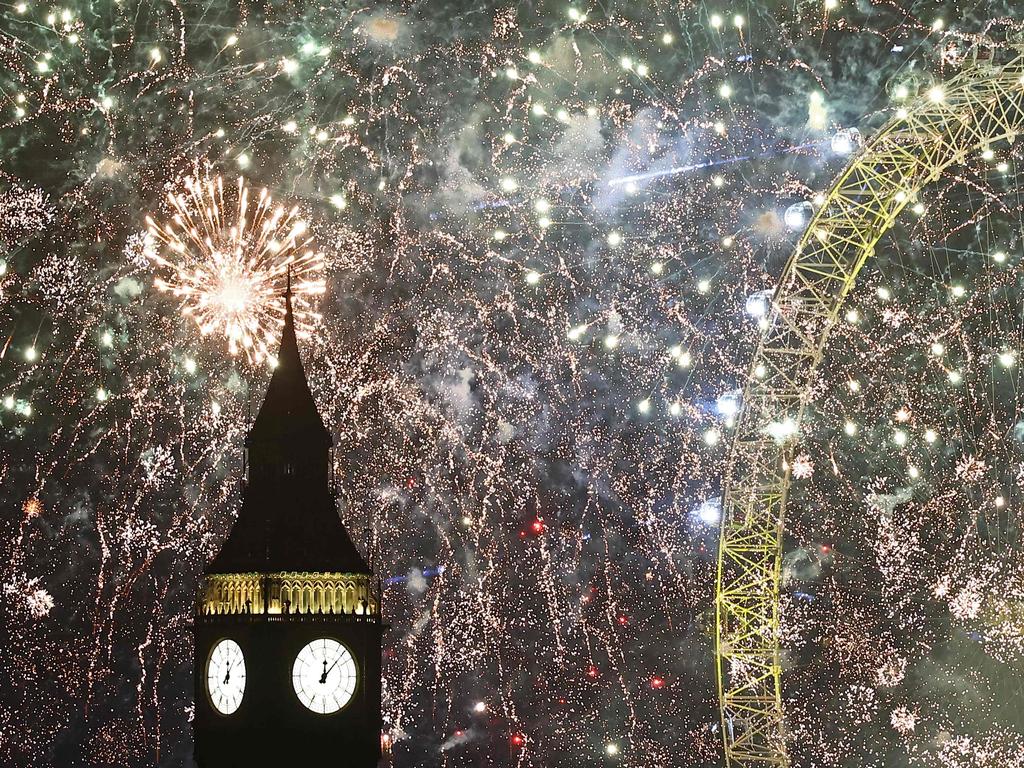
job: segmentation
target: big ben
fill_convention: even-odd
[[[380,597],[369,568],[339,519],[329,476],[332,440],[317,409],[300,359],[289,290],[286,296],[286,315],[277,362],[263,403],[245,441],[247,476],[240,512],[220,551],[205,570],[195,617],[195,757],[200,768],[255,768],[286,765],[373,768],[380,758],[381,714],[380,656],[381,652]]]

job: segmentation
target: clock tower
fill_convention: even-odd
[[[380,589],[339,519],[329,477],[331,441],[311,394],[298,351],[289,286],[279,357],[263,403],[245,441],[247,476],[240,512],[220,551],[206,569],[199,592],[195,628],[194,684],[195,692],[194,742],[199,768],[276,768],[280,766],[374,768],[379,762],[381,733],[381,652]]]

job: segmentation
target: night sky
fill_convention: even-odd
[[[715,567],[724,464],[761,316],[808,214],[864,138],[958,67],[964,51],[983,34],[1000,44],[1024,32],[1016,4],[825,0],[789,3],[582,2],[363,2],[77,0],[61,5],[0,2],[0,518],[0,764],[16,766],[185,766],[191,758],[192,651],[189,627],[199,575],[230,528],[240,500],[243,437],[268,381],[280,328],[287,264],[294,263],[303,359],[335,447],[342,520],[385,583],[385,716],[396,768],[459,766],[697,768],[722,764],[713,657]],[[824,356],[796,453],[783,571],[784,696],[795,767],[1024,767],[1024,574],[1017,515],[1024,498],[1024,415],[1018,357],[1024,350],[1024,201],[1018,192],[1021,142],[958,165],[909,208],[863,272]],[[240,176],[249,195],[245,226],[238,228]],[[192,240],[182,235],[189,217],[205,222]]]

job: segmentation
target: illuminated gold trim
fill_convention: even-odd
[[[206,615],[251,614],[284,614],[299,615],[322,614],[377,615],[378,601],[370,575],[357,574],[314,572],[277,572],[264,574],[256,573],[212,574],[207,576],[202,591],[200,612]]]

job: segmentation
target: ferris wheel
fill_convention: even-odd
[[[716,658],[718,689],[726,766],[789,766],[786,722],[782,699],[779,598],[786,511],[794,449],[815,374],[846,297],[875,247],[905,207],[914,205],[922,188],[940,178],[946,170],[1002,142],[1014,142],[1024,126],[1024,45],[1000,51],[978,47],[964,61],[962,72],[943,85],[934,85],[900,110],[856,153],[812,214],[784,270],[749,371],[726,474],[716,589]],[[1011,60],[1000,65],[998,54],[1007,52]]]

